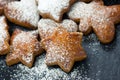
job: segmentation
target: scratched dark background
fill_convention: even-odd
[[[6,66],[5,60],[5,56],[0,56],[0,80],[120,80],[120,24],[116,24],[118,25],[115,25],[116,29],[116,34],[115,38],[112,43],[105,45],[100,43],[96,37],[94,33],[90,34],[91,35],[85,36],[83,38],[83,42],[82,44],[87,53],[88,56],[87,59],[81,62],[76,62],[74,66],[72,71],[69,73],[68,74],[63,72],[58,66],[50,67],[45,67],[45,64],[43,67],[43,65],[45,54],[43,54],[40,56],[36,58],[35,63],[32,69],[29,69],[25,66],[20,63],[16,65],[10,67]],[[120,0],[104,0],[105,5],[107,5],[120,4]],[[18,28],[20,27],[9,22],[8,23],[10,27],[10,33],[12,33],[13,29],[15,29],[17,26]]]

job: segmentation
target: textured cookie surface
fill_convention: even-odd
[[[0,16],[0,55],[3,55],[9,52],[9,40],[10,38],[8,30],[8,26],[6,22],[6,20],[4,16]]]
[[[14,1],[18,1],[16,0],[0,0],[0,7],[3,7],[10,2]]]
[[[60,22],[64,13],[67,12],[70,6],[75,0],[51,0],[53,1],[45,0],[38,0],[38,7],[40,15],[44,18],[50,18],[58,22]]]
[[[0,16],[3,12],[3,9],[5,5],[6,5],[10,2],[14,1],[16,0],[0,0]]]
[[[67,30],[65,28],[61,27],[57,27],[51,37],[50,35],[49,37],[44,39],[41,41],[42,45],[45,49],[47,53],[46,54],[46,64],[49,66],[55,65],[59,65],[65,72],[69,72],[72,68],[74,64],[75,61],[80,61],[86,58],[86,54],[84,50],[80,44],[81,44],[82,38],[82,33],[76,32],[67,32]]]
[[[21,62],[25,65],[29,67],[32,67],[34,61],[34,57],[39,54],[42,53],[43,49],[42,49],[38,40],[37,39],[38,35],[38,31],[30,31],[26,32],[16,29],[13,33],[12,37],[11,38],[11,50],[9,54],[7,55],[6,60],[7,65],[10,65],[8,66],[15,64],[19,62]]]
[[[53,33],[55,28],[59,26],[61,26],[67,29],[67,31],[72,32],[76,32],[78,28],[77,24],[73,21],[69,19],[66,19],[64,20],[60,23],[58,23],[50,19],[41,19],[38,24],[38,28],[41,39],[42,39],[49,36]]]
[[[85,34],[86,34],[90,33],[92,29],[93,29],[96,34],[101,42],[104,43],[108,43],[112,41],[114,37],[115,31],[114,24],[118,23],[119,21],[120,23],[120,5],[104,6],[103,2],[101,1],[93,1],[89,3],[88,4],[83,2],[78,2],[74,4],[71,8],[71,9],[68,14],[69,17],[77,22],[79,22],[80,20],[79,30],[83,32]]]
[[[36,28],[37,28],[37,26],[39,18],[39,14],[37,8],[36,1],[34,0],[22,0],[20,1],[16,1],[9,3],[7,3],[9,4],[5,6],[5,8],[4,12],[9,21],[10,21],[21,26],[22,26],[33,29]]]

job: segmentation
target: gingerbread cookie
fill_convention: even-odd
[[[9,47],[9,40],[10,38],[8,30],[8,25],[7,25],[5,16],[0,16],[0,55],[4,55],[4,54],[8,53],[10,48]]]
[[[20,1],[16,1],[9,3],[7,3],[9,4],[5,6],[5,8],[4,12],[9,21],[10,21],[21,26],[27,27],[28,28],[33,29],[37,28],[37,26],[39,19],[39,15],[37,7],[36,2],[35,0],[22,0]]]
[[[76,1],[74,0],[54,0],[50,1],[48,0],[38,0],[38,7],[40,15],[44,18],[49,18],[54,20],[58,22],[60,22],[62,19],[63,14],[69,10],[71,4],[72,4]]]
[[[82,37],[82,33],[76,32],[67,32],[67,30],[65,28],[61,27],[57,27],[53,33],[52,35],[47,38],[43,39],[41,42],[42,46],[43,46],[47,53],[46,54],[46,64],[49,66],[55,65],[59,65],[65,72],[69,72],[72,68],[74,64],[75,61],[80,61],[86,58],[86,54],[84,50],[81,45]]]
[[[37,56],[37,55],[42,53],[43,51],[43,50],[40,45],[39,41],[37,39],[38,35],[38,31],[29,31],[27,32],[16,29],[13,33],[11,39],[11,52],[7,55],[6,60],[7,65],[8,65],[10,66],[19,62],[21,62],[25,65],[29,67],[32,67],[34,60],[35,56]]]
[[[115,24],[119,22],[120,22],[120,5],[104,6],[103,2],[101,1],[93,1],[89,3],[88,4],[83,2],[78,2],[74,4],[71,8],[71,9],[68,14],[68,16],[72,19],[76,21],[80,21],[79,29],[85,34],[86,34],[90,33],[92,29],[93,29],[96,34],[101,42],[104,43],[108,43],[112,41],[114,37],[115,31],[114,23]]]
[[[38,28],[41,39],[45,39],[44,38],[49,36],[53,33],[55,28],[59,26],[63,26],[65,28],[70,32],[76,32],[78,28],[77,24],[73,21],[68,19],[63,20],[61,23],[58,23],[50,19],[41,19],[38,24]]]

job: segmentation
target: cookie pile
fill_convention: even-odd
[[[45,0],[19,0],[21,1],[13,0],[0,0],[0,51],[0,55],[4,55],[7,54],[6,60],[6,64],[9,66],[13,65],[20,62],[29,67],[32,67],[34,62],[35,56],[39,55],[45,51],[46,51],[46,55],[45,62],[47,66],[59,65],[62,70],[66,72],[70,72],[74,64],[74,62],[83,60],[87,57],[86,53],[81,44],[82,44],[82,36],[84,35],[88,35],[93,30],[100,41],[102,43],[109,43],[114,39],[115,33],[115,28],[114,24],[119,23],[120,21],[120,5],[105,6],[102,0],[78,0],[80,1],[72,0],[51,0],[53,1]],[[7,24],[7,20],[22,27],[25,27],[32,30],[26,31],[19,29],[15,29],[11,36],[9,34],[9,27]],[[62,15],[66,15],[65,19]]]

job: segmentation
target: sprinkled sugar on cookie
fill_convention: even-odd
[[[77,22],[79,22],[80,20],[79,30],[85,34],[86,34],[90,33],[92,29],[93,29],[99,39],[102,43],[108,43],[112,41],[114,37],[115,31],[114,23],[115,24],[119,22],[120,22],[120,5],[104,6],[103,2],[100,0],[101,1],[97,0],[96,2],[96,0],[89,3],[79,2],[78,2],[73,5],[68,13],[68,16],[73,20]]]
[[[37,8],[36,1],[34,0],[22,0],[20,1],[16,1],[9,3],[7,3],[9,4],[5,6],[5,8],[4,12],[9,21],[10,21],[21,26],[27,27],[28,28],[33,29],[37,28],[37,26],[39,18],[39,14]]]
[[[38,28],[41,39],[45,38],[46,37],[51,36],[54,31],[55,28],[59,26],[61,26],[67,29],[67,31],[72,32],[77,32],[78,28],[78,25],[73,21],[69,19],[66,19],[64,20],[60,23],[58,23],[50,19],[41,19],[38,24]]]
[[[3,12],[3,10],[4,6],[10,2],[14,1],[16,0],[0,0],[0,16]]]
[[[15,64],[19,62],[21,62],[25,65],[29,67],[32,67],[34,61],[34,57],[37,55],[42,53],[43,51],[43,50],[40,45],[39,41],[37,39],[38,35],[38,31],[31,31],[27,32],[16,29],[13,34],[11,38],[11,52],[7,55],[6,60],[7,65],[10,65],[8,66]]]
[[[63,14],[68,11],[70,6],[75,0],[51,0],[53,1],[45,0],[38,0],[38,7],[40,15],[44,18],[50,18],[58,22],[60,22],[62,19]]]
[[[0,55],[3,55],[9,52],[9,41],[10,37],[8,31],[8,25],[7,25],[5,16],[0,16]]]
[[[55,65],[59,65],[65,72],[69,72],[72,68],[74,64],[75,61],[80,61],[86,58],[86,54],[84,50],[81,45],[82,37],[82,33],[76,32],[66,32],[68,31],[64,28],[62,27],[58,27],[56,28],[55,29],[55,30],[52,35],[46,38],[41,41],[42,45],[46,51],[47,52],[46,55],[46,64],[49,66]]]
[[[16,0],[0,0],[0,7],[3,7],[7,4],[13,1],[18,1]]]

